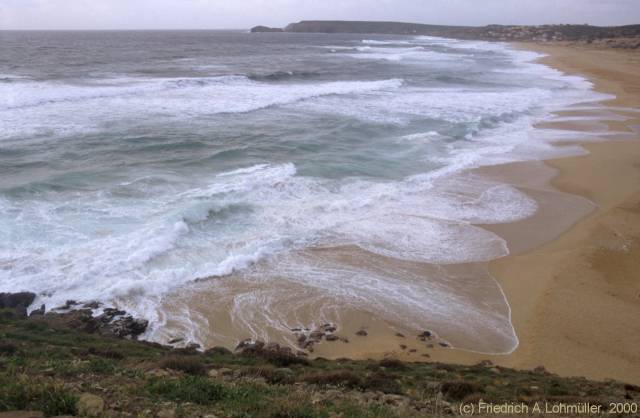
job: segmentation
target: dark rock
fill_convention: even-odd
[[[201,345],[197,343],[190,343],[185,346],[185,350],[192,351],[198,351],[200,348],[201,350]]]
[[[320,327],[320,330],[326,333],[332,333],[336,331],[337,329],[338,328],[333,325],[328,323],[324,324]]]
[[[128,316],[114,320],[105,326],[105,327],[108,332],[118,337],[130,337],[135,338],[145,332],[149,323],[147,320],[134,318],[131,316]]]
[[[335,341],[339,340],[339,337],[333,334],[329,334],[331,335],[327,335],[326,338],[327,341]]]
[[[427,330],[428,331],[423,331],[422,333],[418,334],[418,339],[422,340],[420,341],[425,341],[432,338],[433,334],[432,332]]]
[[[534,372],[540,374],[548,374],[548,373],[545,367],[541,365],[533,369]]]
[[[311,333],[309,336],[310,339],[319,340],[324,336],[324,333],[321,331],[316,330],[316,331],[311,332]]]
[[[64,305],[59,306],[53,309],[58,311],[61,310],[69,310],[73,307],[79,304],[78,303],[78,302],[74,300],[67,300]]]
[[[437,343],[442,347],[445,347],[446,348],[451,346],[447,343],[445,342],[439,342],[441,343]]]
[[[115,317],[120,316],[126,315],[126,312],[122,310],[119,310],[115,308],[106,308],[103,310],[103,314],[98,317],[101,320],[107,322],[113,320]]]
[[[635,385],[631,384],[625,384],[624,387],[625,390],[628,391],[636,392],[640,393],[640,386]]]
[[[368,334],[366,330],[362,329],[358,331],[355,334],[359,336],[367,336]]]
[[[299,344],[300,344],[304,343],[307,339],[307,336],[303,334],[299,336],[297,340]]]
[[[62,312],[51,311],[42,315],[42,319],[50,325],[75,329],[91,333],[98,332],[104,335],[110,335],[122,338],[136,338],[147,330],[148,324],[147,320],[133,317],[124,311],[113,308],[106,308],[101,316],[94,317],[92,309],[84,308]],[[65,305],[71,307],[79,305],[76,301],[69,301]]]
[[[19,292],[17,293],[0,293],[0,308],[13,308],[21,306],[29,306],[35,299],[36,295],[31,292]]]
[[[180,337],[176,338],[174,338],[168,341],[168,344],[176,344],[184,341],[184,338]]]
[[[417,349],[410,349],[409,351],[410,353],[414,353],[417,352]]]
[[[27,308],[32,304],[36,297],[35,293],[29,292],[19,292],[17,293],[0,293],[0,309],[13,309],[18,315],[22,317],[26,317],[27,313]]]
[[[41,304],[40,308],[33,310],[29,315],[29,317],[39,316],[43,316],[45,313],[46,309],[45,304]]]
[[[407,346],[405,344],[401,344],[399,345],[402,350],[406,350],[407,348]]]
[[[243,340],[238,343],[235,348],[236,351],[241,351],[247,348],[253,347],[253,340],[250,338]]]
[[[92,302],[85,303],[82,308],[97,309],[102,305],[100,302],[94,301],[90,301]]]
[[[395,334],[396,337],[402,338],[406,338],[404,334],[398,332],[398,333]]]

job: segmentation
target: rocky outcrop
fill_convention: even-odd
[[[285,31],[281,28],[275,28],[264,26],[256,26],[252,28],[251,27],[251,32],[254,33],[283,32]]]
[[[32,311],[29,319],[43,321],[50,325],[54,326],[79,330],[90,333],[96,333],[122,338],[136,338],[145,332],[148,326],[148,320],[133,317],[126,312],[115,308],[104,308],[100,315],[94,316],[93,309],[97,309],[102,305],[98,302],[91,302],[83,304],[69,299],[64,305],[47,312],[44,305]],[[27,309],[37,297],[33,292],[21,292],[17,293],[0,293],[0,309],[12,309],[16,315],[23,318],[27,316]]]
[[[86,332],[92,333],[96,332],[105,335],[109,335],[121,338],[136,338],[140,335],[145,332],[148,326],[148,321],[144,319],[135,318],[124,311],[113,308],[104,308],[102,315],[94,316],[91,309],[82,308],[75,310],[71,310],[67,312],[49,312],[42,316],[42,320],[52,325],[72,328],[82,330]]]
[[[26,316],[27,312],[27,308],[32,304],[35,299],[36,295],[30,292],[20,292],[18,293],[0,293],[0,309],[11,309],[15,311],[19,316]]]

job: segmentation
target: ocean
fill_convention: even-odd
[[[514,186],[468,174],[476,167],[581,153],[579,146],[554,144],[555,139],[568,139],[566,133],[539,132],[532,126],[560,108],[602,99],[585,79],[566,75],[533,61],[540,56],[502,44],[425,37],[330,34],[257,34],[209,31],[116,31],[112,32],[0,32],[0,291],[34,291],[49,310],[69,300],[99,301],[151,319],[147,339],[166,341],[176,327],[199,343],[216,334],[216,325],[193,314],[187,301],[171,311],[166,304],[174,296],[207,283],[211,306],[223,306],[239,335],[264,336],[264,329],[281,330],[326,320],[339,321],[341,308],[367,311],[401,327],[424,329],[449,322],[460,333],[479,336],[465,348],[506,353],[517,345],[506,300],[490,276],[462,276],[455,267],[490,261],[510,253],[506,241],[481,225],[515,222],[534,215],[537,201]],[[332,251],[352,250],[351,256],[325,256]]]

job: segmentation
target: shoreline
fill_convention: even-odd
[[[566,45],[517,44],[515,47],[549,54],[540,62],[570,75],[577,73],[594,83],[594,91],[616,94],[616,99],[589,104],[586,109],[580,106],[569,107],[553,113],[564,120],[539,123],[537,127],[593,134],[601,142],[567,141],[557,145],[579,145],[587,150],[587,154],[540,161],[519,162],[471,170],[488,178],[511,184],[536,200],[541,209],[530,218],[512,223],[480,226],[497,234],[509,243],[510,255],[492,262],[458,266],[460,277],[485,276],[495,282],[504,299],[518,343],[508,354],[488,354],[450,347],[450,340],[436,333],[432,339],[420,340],[414,332],[381,320],[374,314],[348,308],[338,316],[338,339],[316,345],[311,356],[328,358],[377,359],[391,357],[407,361],[433,361],[463,364],[473,364],[486,360],[501,366],[530,369],[542,366],[554,373],[567,376],[579,375],[595,379],[613,378],[633,383],[640,383],[640,358],[635,353],[640,333],[630,322],[640,316],[639,303],[625,313],[620,311],[616,297],[604,304],[601,297],[608,294],[594,283],[578,286],[563,269],[565,264],[581,276],[593,273],[586,258],[601,239],[591,233],[601,225],[596,220],[617,207],[639,190],[640,178],[640,143],[606,136],[614,132],[629,133],[629,126],[640,125],[637,114],[625,108],[639,108],[640,88],[626,94],[627,85],[635,83],[634,65],[626,60],[637,59],[628,51],[603,50]],[[204,318],[192,318],[207,327],[211,324],[226,337],[204,342],[205,348],[214,343],[232,347],[248,335],[233,337],[233,319],[220,312],[210,311]],[[201,305],[200,313],[207,311],[214,294],[207,295],[207,286],[196,285],[185,298],[189,305]],[[295,349],[297,334],[263,335],[264,340],[285,343]],[[600,74],[601,66],[620,69],[616,71],[629,74]],[[594,309],[611,314],[585,320]],[[617,344],[617,352],[608,352],[599,345]],[[608,117],[611,113],[635,117],[629,120]],[[365,337],[356,335],[363,328],[369,334]],[[607,60],[600,59],[599,54],[607,54]],[[630,292],[640,295],[639,288]],[[623,342],[616,335],[626,336]],[[580,121],[585,116],[593,119]],[[344,256],[351,257],[347,249]],[[561,59],[568,57],[568,64]]]
[[[487,360],[497,365],[519,369],[533,369],[541,366],[550,372],[563,376],[577,376],[600,380],[612,379],[640,384],[640,325],[637,320],[640,314],[640,213],[640,112],[629,112],[627,108],[640,109],[640,76],[635,69],[640,67],[640,54],[571,45],[516,44],[516,47],[546,54],[539,62],[566,73],[582,75],[594,84],[594,91],[615,94],[617,98],[601,102],[603,109],[628,116],[629,120],[601,122],[607,127],[602,133],[633,134],[633,139],[602,138],[599,142],[574,142],[588,150],[587,154],[539,161],[549,171],[548,178],[532,181],[535,187],[527,190],[545,190],[571,198],[584,198],[596,206],[577,214],[555,237],[532,243],[530,235],[521,241],[526,247],[517,248],[518,236],[547,225],[534,219],[540,214],[516,223],[483,226],[506,238],[512,251],[508,256],[489,262],[488,269],[500,286],[511,309],[511,317],[519,342],[518,347],[510,353],[492,355],[456,349],[435,350],[428,360],[471,365]],[[479,170],[510,179],[531,180],[526,168],[535,162],[512,163],[513,171],[505,173],[504,166],[485,167]],[[555,113],[559,115],[580,115],[583,111],[569,108]],[[563,128],[579,132],[579,123],[569,123]],[[399,353],[402,360],[413,360]],[[547,127],[558,128],[556,122]],[[533,227],[522,227],[529,222]]]
[[[532,368],[543,364],[549,371],[563,375],[578,375],[596,379],[612,378],[636,383],[640,382],[640,356],[637,349],[640,342],[640,327],[634,319],[640,317],[640,280],[634,270],[640,265],[640,145],[637,128],[640,124],[640,113],[625,121],[611,121],[606,123],[608,131],[631,132],[635,138],[631,141],[610,140],[582,145],[589,151],[588,155],[549,160],[544,163],[559,171],[550,184],[558,190],[585,197],[597,205],[596,210],[554,240],[527,253],[511,255],[490,263],[490,272],[500,283],[514,309],[514,324],[521,341],[520,349],[498,362],[520,368]],[[638,109],[640,105],[640,77],[635,70],[640,62],[640,54],[568,45],[549,45],[525,44],[520,47],[549,55],[540,61],[564,72],[583,75],[593,83],[596,91],[615,94],[616,98],[603,105]]]
[[[487,354],[466,350],[435,346],[422,355],[425,345],[412,336],[394,338],[392,327],[373,318],[350,320],[343,327],[346,335],[352,334],[358,321],[373,330],[366,338],[366,349],[359,351],[351,346],[346,356],[357,359],[393,357],[406,361],[432,361],[463,364],[474,364],[487,360],[496,365],[521,369],[533,369],[541,366],[550,372],[565,376],[581,376],[596,380],[613,379],[640,384],[640,326],[636,323],[640,314],[640,278],[633,277],[640,264],[640,136],[640,113],[627,110],[640,108],[640,76],[632,71],[640,65],[640,54],[571,45],[516,44],[516,47],[548,54],[540,62],[569,74],[580,74],[594,84],[593,91],[615,94],[615,99],[598,102],[604,111],[627,116],[627,120],[597,120],[605,128],[597,142],[568,141],[587,149],[587,154],[532,162],[520,162],[477,169],[486,176],[506,179],[529,194],[550,193],[554,195],[546,204],[535,195],[543,213],[515,223],[483,226],[509,241],[511,254],[488,263],[488,271],[501,288],[511,312],[512,323],[519,341],[518,346],[509,354]],[[580,122],[551,122],[547,128],[592,132],[592,121]],[[346,352],[323,342],[315,355],[331,358],[344,357]],[[560,116],[591,115],[595,109],[583,110],[569,108],[556,112]],[[526,233],[536,233],[535,239],[521,237]],[[622,234],[613,226],[618,226],[630,234]],[[547,235],[547,221],[554,224]],[[573,205],[572,214],[563,211]],[[624,271],[617,267],[617,262],[624,265]],[[605,68],[613,68],[613,77]],[[604,137],[615,132],[620,136]],[[397,349],[399,343],[409,347]],[[594,259],[600,266],[593,266]]]

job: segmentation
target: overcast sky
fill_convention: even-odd
[[[279,26],[304,19],[387,20],[440,24],[483,25],[493,23],[502,24],[585,23],[600,25],[615,25],[640,23],[640,0],[0,0],[0,29],[210,29],[233,28],[243,29],[260,24]]]

